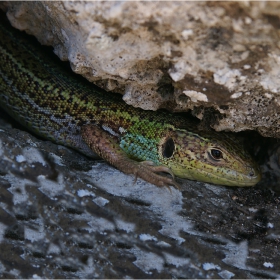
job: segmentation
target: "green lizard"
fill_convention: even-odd
[[[42,50],[38,43],[31,43],[29,38],[5,24],[0,24],[0,52],[1,56],[0,77],[0,106],[23,125],[36,134],[55,142],[75,149],[91,157],[98,155],[125,173],[132,174],[158,186],[178,186],[173,176],[230,186],[253,186],[259,181],[261,176],[258,167],[244,149],[233,139],[226,134],[213,131],[207,132],[202,132],[197,129],[197,122],[186,118],[179,114],[173,114],[163,111],[153,112],[131,107],[126,104],[115,94],[105,92],[86,81],[82,81],[76,74],[69,72],[49,54]],[[164,172],[171,174],[173,178],[160,174]]]

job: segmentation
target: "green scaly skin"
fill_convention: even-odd
[[[253,186],[260,180],[260,173],[258,167],[236,139],[231,139],[226,133],[206,132],[197,131],[197,121],[185,119],[182,115],[163,112],[146,111],[126,105],[117,94],[108,93],[96,87],[67,70],[50,54],[46,53],[36,42],[31,43],[32,39],[4,24],[0,24],[0,53],[1,57],[0,76],[0,106],[23,125],[36,134],[55,142],[75,149],[87,155],[92,157],[98,154],[124,172],[134,174],[158,186],[171,185],[176,185],[174,180],[156,173],[160,171],[168,172],[180,177],[223,185],[234,186]],[[222,158],[215,160],[211,154],[213,149],[222,152]]]

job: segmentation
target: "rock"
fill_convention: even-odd
[[[9,19],[14,26],[36,36],[41,43],[53,46],[56,54],[63,60],[69,60],[74,71],[107,90],[121,93],[128,104],[145,109],[153,110],[164,108],[174,111],[185,111],[192,110],[192,114],[201,119],[207,126],[219,131],[224,130],[235,131],[254,130],[267,137],[280,137],[279,60],[280,49],[279,40],[279,18],[280,4],[275,2],[165,2],[164,6],[159,2],[128,2],[124,1],[110,2],[41,2],[1,2],[0,7],[6,12]]]
[[[255,188],[229,188],[198,182],[177,179],[181,186],[181,190],[156,187],[139,179],[134,184],[134,178],[122,173],[100,160],[92,160],[67,148],[35,138],[27,132],[12,127],[4,114],[0,121],[0,278],[7,278],[233,278],[280,278],[279,251],[280,205],[279,178],[274,190],[270,188],[269,178]],[[274,154],[269,156],[270,167],[264,173],[277,166],[278,159]]]
[[[89,159],[67,148],[36,138],[2,114],[0,122],[0,278],[219,278],[280,278],[279,252],[280,154],[279,142],[268,139],[257,138],[253,133],[244,136],[262,164],[263,179],[255,188],[229,188],[180,179],[181,190],[158,188],[139,179],[134,183],[134,177],[125,175],[102,161]],[[193,109],[193,114],[204,120],[201,125],[236,131],[247,129],[259,130],[263,135],[279,137],[277,86],[276,50],[277,3],[217,3],[167,2],[165,7],[155,2],[1,2],[0,6],[7,12],[12,23],[18,27],[36,35],[42,43],[54,46],[56,53],[64,60],[69,60],[73,69],[106,89],[122,93],[128,103],[150,109],[165,107],[177,111]],[[120,51],[123,58],[116,56]]]

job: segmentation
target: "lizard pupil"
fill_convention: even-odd
[[[170,138],[163,144],[162,149],[162,153],[163,157],[168,158],[170,158],[173,154],[175,147],[175,146],[174,142],[172,138]]]
[[[222,152],[219,150],[215,149],[211,149],[211,154],[214,159],[217,160],[222,158]]]

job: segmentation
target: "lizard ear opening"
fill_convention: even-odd
[[[174,140],[171,138],[167,138],[165,142],[163,143],[162,148],[162,156],[165,158],[170,158],[173,154],[175,147]]]

